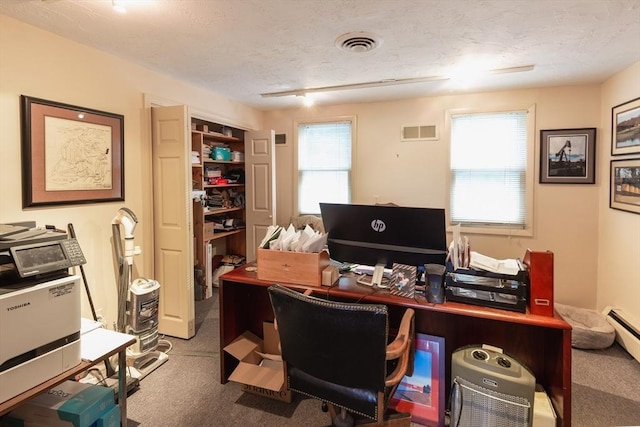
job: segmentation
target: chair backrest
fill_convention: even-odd
[[[289,385],[291,389],[374,418],[379,393],[384,393],[386,372],[386,350],[388,330],[388,317],[387,306],[380,304],[365,304],[336,302],[305,295],[277,284],[268,288],[280,337],[282,358],[286,362]]]

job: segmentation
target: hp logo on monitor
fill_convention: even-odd
[[[386,229],[386,225],[383,221],[378,219],[374,219],[371,223],[371,226],[373,230],[380,233],[385,231]]]

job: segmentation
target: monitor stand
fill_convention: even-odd
[[[382,288],[389,288],[388,281],[384,280],[384,274],[385,264],[380,263],[375,265],[373,273],[370,280],[367,275],[362,275],[357,279],[357,283],[362,284],[373,287]]]

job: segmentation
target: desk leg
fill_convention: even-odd
[[[118,353],[118,404],[120,409],[121,419],[120,427],[127,427],[127,408],[126,401],[127,397],[126,364],[126,348]]]

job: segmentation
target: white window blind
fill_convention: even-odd
[[[298,125],[298,213],[303,214],[320,214],[319,202],[336,203],[351,203],[352,136],[352,125],[350,121],[333,122],[306,124]]]
[[[478,227],[513,228],[525,228],[527,216],[527,181],[526,177],[528,128],[527,111],[455,115],[451,119],[451,150],[450,209],[451,223]]]

